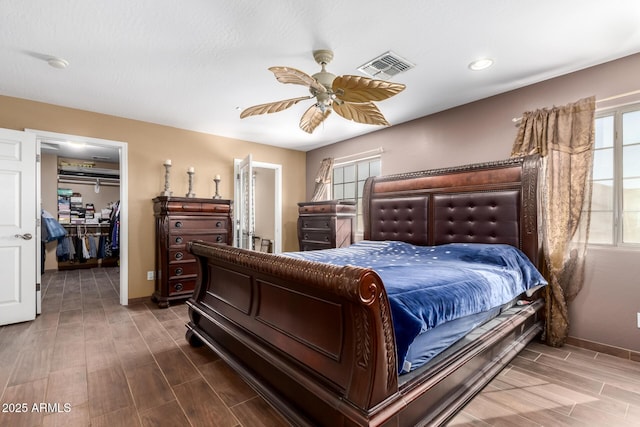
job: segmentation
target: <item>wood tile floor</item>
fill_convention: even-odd
[[[251,427],[288,425],[218,358],[206,348],[193,349],[186,343],[184,336],[187,311],[183,304],[160,310],[150,302],[123,307],[118,304],[118,268],[101,268],[47,273],[43,276],[43,313],[33,322],[0,327],[0,426],[236,426]],[[574,347],[554,349],[533,342],[448,425],[455,426],[640,426],[640,364]],[[196,404],[192,396],[198,396],[206,405]]]

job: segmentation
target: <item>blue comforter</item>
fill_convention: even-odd
[[[479,313],[510,302],[524,292],[547,283],[525,255],[517,248],[507,245],[481,244],[450,244],[435,246],[418,246],[396,241],[363,241],[346,248],[301,252],[288,252],[287,256],[336,265],[350,265],[371,268],[381,277],[389,298],[392,314],[399,365],[405,358],[409,346],[418,334],[448,321],[468,315]]]

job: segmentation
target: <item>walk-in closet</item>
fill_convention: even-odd
[[[100,267],[113,267],[119,265],[119,220],[120,194],[119,161],[96,160],[84,154],[82,158],[64,157],[43,149],[41,160],[41,182],[42,208],[49,213],[63,226],[67,233],[66,237],[43,244],[43,271],[80,269]]]

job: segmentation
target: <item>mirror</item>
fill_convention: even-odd
[[[251,153],[244,159],[234,159],[235,182],[234,189],[234,246],[259,251],[276,253],[281,252],[282,238],[281,234],[282,212],[281,181],[282,165],[253,161]]]

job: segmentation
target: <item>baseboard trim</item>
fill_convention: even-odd
[[[600,343],[573,337],[568,337],[566,343],[573,346],[586,349],[593,351],[610,355],[633,361],[640,362],[640,352],[630,350],[618,347]]]
[[[129,298],[128,301],[128,305],[143,303],[151,300],[151,296],[147,296],[145,297]]]

